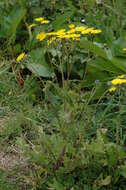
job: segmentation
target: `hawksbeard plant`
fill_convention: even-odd
[[[42,33],[40,27],[38,32],[37,32],[36,39],[40,42],[46,42],[46,47],[48,48],[53,45],[54,47],[58,49],[59,48],[58,45],[61,44],[60,46],[60,50],[61,54],[58,58],[58,64],[60,63],[59,69],[57,70],[60,70],[62,77],[62,83],[64,87],[64,70],[65,64],[69,64],[69,58],[70,54],[75,47],[76,43],[81,40],[81,38],[85,37],[88,35],[93,35],[93,36],[98,34],[102,32],[101,31],[100,29],[96,29],[92,27],[83,26],[81,25],[77,26],[73,23],[71,24],[70,24],[65,28],[61,28],[55,31],[56,30],[50,31],[42,31]],[[50,21],[44,18],[44,17],[34,18],[34,23],[33,23],[28,26],[28,29],[32,34],[32,30],[36,29],[36,31],[38,30],[37,26],[42,26],[49,23]],[[17,62],[21,62],[24,57],[25,53],[21,53],[17,58]],[[68,79],[70,75],[71,69],[72,66],[69,65],[69,70],[67,72],[69,76],[66,78]],[[64,57],[66,57],[67,55],[67,59],[65,61]],[[56,67],[56,64],[55,65]]]

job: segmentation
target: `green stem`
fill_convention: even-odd
[[[119,108],[119,112],[117,120],[116,134],[116,143],[119,144],[120,130],[120,114],[121,106],[120,97],[121,93],[120,95],[120,88],[119,90],[119,102],[118,106]]]

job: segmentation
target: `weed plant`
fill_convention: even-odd
[[[126,140],[125,129],[126,121],[125,117],[126,107],[125,78],[126,68],[125,64],[126,60],[125,45],[126,39],[125,1],[105,1],[85,0],[75,1],[67,0],[62,2],[47,0],[49,1],[32,1],[18,0],[8,1],[5,0],[0,2],[0,14],[1,18],[0,25],[0,56],[0,153],[0,190],[7,190],[11,189],[18,190],[46,190],[50,189],[55,190],[126,190],[126,152],[125,148]],[[83,36],[88,31],[87,35]]]

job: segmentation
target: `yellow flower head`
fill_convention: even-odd
[[[49,20],[45,20],[41,21],[41,24],[48,24],[49,22]]]
[[[114,79],[111,81],[112,86],[109,88],[109,92],[113,92],[116,91],[118,85],[125,84],[126,84],[126,81],[124,73],[123,75],[118,76]]]
[[[24,59],[25,53],[21,53],[17,58],[16,61],[18,62],[22,61],[23,57]]]
[[[71,29],[75,28],[75,25],[74,24],[70,24],[68,27]]]
[[[43,17],[39,17],[34,20],[37,22],[41,22],[45,19]]]
[[[54,36],[58,33],[54,32],[49,32],[45,34],[47,34],[47,36]]]
[[[126,48],[123,48],[123,51],[126,51]]]
[[[47,44],[48,46],[53,43],[56,39],[56,37],[54,37],[50,38],[47,42]]]
[[[34,24],[29,25],[28,28],[31,29],[37,25],[33,23]]]
[[[76,32],[76,30],[74,28],[69,30],[68,29],[67,34],[71,34]]]
[[[65,35],[65,29],[61,29],[57,31],[56,34],[56,35],[60,36],[58,35]]]
[[[78,32],[81,32],[85,30],[86,28],[83,26],[79,26],[74,29]]]
[[[121,79],[125,78],[125,75],[124,74],[119,76],[116,78]]]
[[[101,33],[101,30],[99,29],[95,29],[91,31],[91,34],[97,34]]]
[[[82,31],[81,30],[81,34],[83,34],[83,35],[91,33],[94,29],[93,28],[90,28],[86,29]]]
[[[59,38],[62,39],[68,39],[79,40],[80,38],[80,34],[67,34],[63,35],[60,35]]]
[[[114,79],[111,81],[113,85],[117,85],[124,84],[126,83],[126,79],[123,79],[117,78],[115,79]]]
[[[79,40],[80,38],[80,34],[71,34],[71,38],[74,40]]]
[[[117,90],[117,87],[113,86],[109,89],[109,92],[113,92]]]
[[[41,32],[43,33],[39,33],[36,37],[36,39],[41,40],[39,41],[43,41],[46,37],[47,36],[45,32]]]

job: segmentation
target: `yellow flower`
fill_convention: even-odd
[[[48,46],[53,43],[56,39],[56,37],[54,37],[50,38],[47,42],[47,44]]]
[[[71,29],[67,31],[67,34],[71,34],[76,32],[76,30],[75,29]]]
[[[91,34],[97,34],[101,33],[101,30],[99,29],[95,29],[91,31]]]
[[[84,35],[86,34],[88,34],[91,33],[87,30],[83,31],[80,33]]]
[[[119,76],[116,78],[121,79],[125,78],[125,75],[124,74]]]
[[[80,38],[80,34],[64,34],[66,35],[62,35],[58,36],[59,38],[64,39],[69,39],[78,40]]]
[[[49,32],[45,34],[47,34],[47,36],[53,36],[57,34],[56,32]]]
[[[109,89],[109,92],[113,92],[117,90],[117,87],[113,86]]]
[[[69,30],[66,31],[66,29],[61,29],[55,32],[50,32],[44,33],[46,32],[39,33],[36,37],[37,39],[41,41],[45,39],[47,37],[52,37],[48,39],[47,43],[48,45],[52,43],[54,40],[59,39],[65,39],[80,40],[81,35],[91,33],[95,33],[93,34],[99,33],[102,31],[97,29],[96,30],[93,28],[87,28],[87,29],[83,26],[77,26],[76,28],[74,24],[71,24],[67,27],[69,27]],[[49,21],[44,19],[43,17],[42,17],[34,19],[36,20],[36,21],[41,23],[42,24],[49,23]],[[31,25],[32,28],[35,25]]]
[[[58,35],[65,35],[65,29],[61,29],[57,31],[56,34],[56,35],[60,36]]]
[[[35,21],[40,22],[41,22],[45,19],[43,17],[39,17],[35,19]]]
[[[68,27],[71,29],[75,28],[75,25],[74,24],[70,24]]]
[[[126,51],[126,48],[123,48],[123,51]]]
[[[16,61],[18,62],[22,61],[23,57],[24,59],[25,53],[21,53],[17,58]]]
[[[79,26],[74,29],[78,32],[81,32],[85,30],[86,28],[83,26]]]
[[[81,34],[87,34],[91,33],[94,29],[93,28],[89,28],[87,29],[86,29],[82,31],[81,30]]]
[[[115,79],[114,79],[111,81],[113,85],[117,85],[124,84],[126,83],[126,79],[121,79],[117,78]]]
[[[37,25],[33,23],[34,24],[29,25],[28,28],[31,29]]]
[[[36,22],[40,22],[42,24],[48,24],[49,22],[50,21],[43,18],[44,17],[40,17],[35,19]]]
[[[45,20],[41,21],[41,24],[48,24],[49,22],[49,20]]]
[[[39,33],[36,37],[36,39],[40,40],[41,41],[45,39],[47,35],[46,34],[45,32],[41,32],[43,33]]]
[[[74,40],[76,40],[80,39],[80,34],[71,34],[71,38]]]

